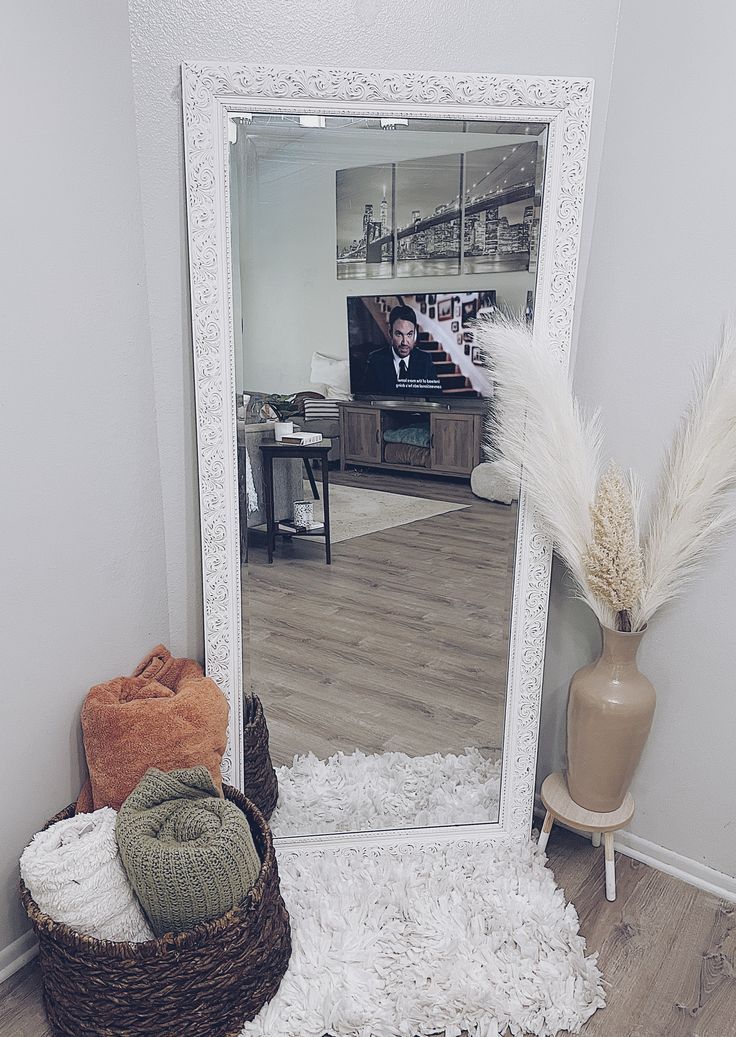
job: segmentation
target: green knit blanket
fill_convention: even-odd
[[[259,876],[260,864],[246,816],[235,804],[219,797],[207,767],[200,766],[166,772],[151,768],[121,806],[116,823],[116,834],[122,862],[155,934],[184,931],[204,921],[215,919],[243,901]]]

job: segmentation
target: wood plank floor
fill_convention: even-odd
[[[608,1007],[596,1013],[581,1030],[583,1037],[732,1037],[736,1032],[736,906],[622,856],[616,855],[618,898],[613,904],[605,901],[602,849],[593,849],[589,842],[555,825],[548,848],[550,864],[566,895],[576,906],[589,953],[597,951],[607,990]],[[0,987],[0,1036],[5,1037],[52,1037],[42,1009],[38,963],[32,962]]]
[[[594,849],[588,840],[555,826],[547,849],[549,861],[558,882],[577,909],[589,951],[597,951],[607,990],[607,1008],[595,1014],[581,1031],[587,1037],[734,1037],[736,1033],[736,905],[706,893],[622,855],[616,854],[617,901],[606,902],[602,848]]]
[[[245,668],[248,684],[262,699],[268,720],[274,764],[291,764],[294,754],[313,751],[320,759],[341,751],[402,751],[412,755],[458,752],[471,745],[494,757],[500,752],[503,727],[517,509],[477,499],[466,482],[381,473],[333,472],[332,482],[464,504],[464,509],[333,544],[333,565],[325,566],[322,541],[279,541],[275,564],[267,565],[264,540],[254,533],[243,577]]]

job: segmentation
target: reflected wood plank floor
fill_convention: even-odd
[[[581,1031],[582,1037],[733,1037],[736,1027],[736,906],[620,855],[616,855],[618,898],[613,904],[605,901],[602,849],[595,849],[583,838],[556,826],[548,847],[550,864],[557,880],[578,911],[588,953],[599,952],[599,962],[607,987],[608,1006],[591,1017]],[[5,1037],[51,1037],[42,1006],[38,963],[34,961],[0,986],[0,1036]]]
[[[243,578],[245,669],[249,685],[262,699],[269,726],[273,763],[290,764],[295,754],[313,751],[320,759],[341,751],[401,751],[413,755],[459,752],[472,745],[496,757],[502,742],[517,509],[477,499],[466,482],[379,472],[333,472],[331,482],[464,504],[466,508],[334,544],[332,566],[325,566],[322,540],[279,541],[274,565],[267,565],[264,539],[255,532]]]

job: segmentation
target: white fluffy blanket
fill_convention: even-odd
[[[24,851],[20,861],[21,875],[38,907],[56,921],[66,924],[79,933],[103,940],[140,942],[153,939],[153,934],[131,887],[119,856],[115,833],[116,810],[106,807],[92,813],[80,814],[59,822],[35,836]]]
[[[281,887],[292,922],[293,956],[276,997],[242,1030],[242,1037],[410,1037],[443,1033],[455,1037],[465,1028],[472,1037],[496,1037],[507,1032],[551,1037],[561,1031],[576,1032],[605,1000],[595,957],[586,957],[575,909],[566,903],[539,851],[530,842],[470,843],[423,847],[369,848],[293,854],[285,846],[278,851]]]
[[[278,806],[271,819],[272,832],[278,837],[333,832],[362,831],[497,821],[500,783],[500,764],[486,759],[476,748],[467,748],[463,754],[435,754],[413,757],[397,752],[367,755],[359,751],[348,754],[338,753],[326,760],[319,760],[313,753],[295,757],[292,767],[277,767],[279,790]]]

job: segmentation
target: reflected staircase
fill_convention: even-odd
[[[417,346],[430,355],[442,387],[442,395],[457,398],[480,398],[480,393],[473,389],[469,380],[442,347],[428,332],[419,331]]]
[[[480,399],[482,394],[473,389],[470,381],[461,371],[439,342],[433,338],[429,332],[421,330],[421,317],[417,346],[430,355],[442,388],[442,395],[456,399],[461,398]],[[376,309],[372,299],[368,307],[379,326],[385,327],[389,311],[402,300],[398,297],[378,297]]]

